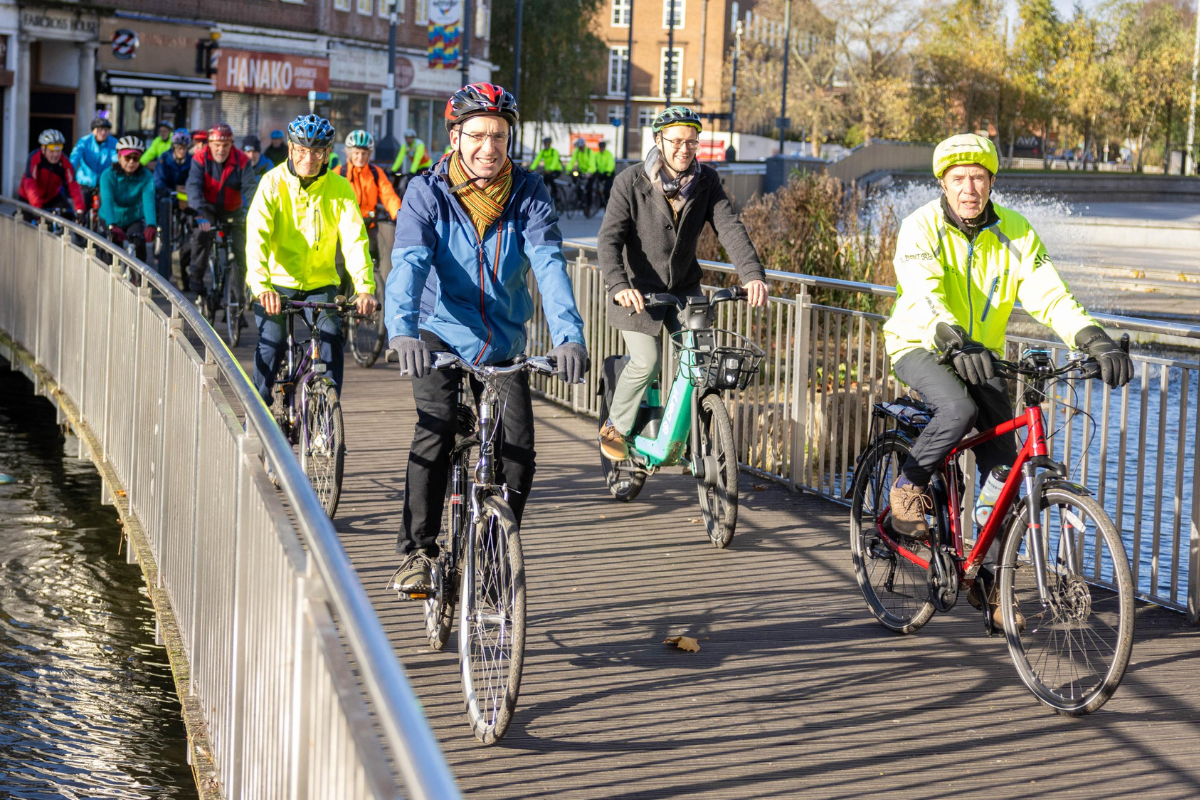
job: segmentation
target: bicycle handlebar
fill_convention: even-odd
[[[280,295],[281,313],[300,313],[305,309],[331,310],[341,312],[350,311],[354,309],[355,304],[353,300],[349,300],[339,294],[332,303],[313,301],[296,301]]]
[[[443,370],[456,368],[463,369],[480,378],[499,377],[527,370],[545,375],[554,375],[556,368],[556,359],[548,356],[532,356],[518,355],[512,364],[505,366],[495,366],[491,365],[477,366],[451,352],[437,351],[431,354],[433,362],[432,366],[433,370]],[[385,354],[385,363],[399,363],[399,352],[389,348]]]
[[[1101,369],[1095,359],[1089,356],[1083,356],[1080,351],[1074,351],[1065,365],[1048,370],[1037,368],[1024,367],[1020,363],[992,357],[997,373],[1010,379],[1023,376],[1032,377],[1059,377],[1077,371],[1082,380],[1097,379],[1101,378]],[[941,353],[937,360],[938,364],[948,364],[959,350],[950,348]],[[1130,348],[1130,336],[1125,332],[1119,342],[1119,347],[1128,355]]]
[[[647,308],[671,306],[681,310],[686,306],[688,298],[682,298],[669,293],[643,293],[644,307]],[[711,298],[707,298],[710,305],[736,300],[746,299],[747,293],[745,289],[739,286],[735,286],[715,291]],[[614,305],[620,305],[614,298],[612,301]],[[631,310],[630,314],[637,313]]]

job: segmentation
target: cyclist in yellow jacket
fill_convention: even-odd
[[[326,160],[335,135],[328,121],[311,114],[299,116],[288,126],[288,159],[270,171],[262,179],[247,214],[247,279],[252,293],[259,332],[253,379],[260,394],[269,406],[274,378],[286,345],[286,327],[280,298],[332,303],[338,293],[339,277],[335,264],[335,252],[340,238],[343,257],[356,293],[355,301],[358,313],[369,314],[376,309],[373,269],[368,250],[368,237],[352,185],[344,178],[329,171]],[[344,340],[339,316],[323,311],[316,323],[322,357],[339,392],[342,384]]]
[[[598,144],[599,151],[594,155],[595,173],[601,193],[601,201],[603,205],[607,206],[615,174],[615,158],[612,152],[607,149],[607,144],[606,140],[600,140]]]
[[[944,141],[936,147],[932,164],[943,195],[902,220],[894,262],[899,294],[890,319],[884,324],[885,346],[897,378],[918,392],[933,412],[932,420],[917,439],[890,493],[892,524],[897,533],[912,535],[926,531],[925,512],[933,506],[925,490],[933,472],[973,425],[981,431],[1014,417],[1005,381],[994,373],[993,358],[1002,355],[1009,316],[1018,300],[1035,319],[1051,327],[1068,345],[1085,351],[1099,363],[1103,381],[1113,388],[1127,383],[1133,372],[1129,358],[1076,300],[1057,272],[1039,236],[1024,217],[989,200],[1000,162],[992,140],[973,134],[960,134]],[[974,449],[984,479],[996,467],[1013,464],[1017,454],[1015,435],[1009,434]],[[951,363],[939,364],[937,351],[953,353]]]

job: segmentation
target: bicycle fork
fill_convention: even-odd
[[[1055,598],[1048,581],[1049,549],[1049,528],[1041,523],[1042,512],[1040,491],[1041,483],[1034,478],[1035,466],[1026,464],[1024,478],[1027,501],[1028,517],[1027,528],[1028,534],[1027,545],[1034,568],[1039,597],[1044,607],[1053,605]],[[1073,534],[1065,529],[1060,535],[1055,561],[1064,561],[1068,569],[1074,569],[1076,562],[1076,548]]]

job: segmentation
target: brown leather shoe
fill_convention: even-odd
[[[893,530],[898,534],[908,536],[924,536],[928,534],[928,526],[925,519],[926,511],[932,510],[932,499],[924,488],[907,481],[901,486],[898,481],[890,490],[891,518]]]
[[[601,450],[605,457],[614,461],[622,461],[628,459],[628,446],[624,437],[615,427],[610,419],[606,421],[599,431],[599,438]]]
[[[993,625],[999,630],[1004,630],[1003,615],[998,602],[998,580],[993,579],[987,599],[987,603],[990,610]],[[983,603],[981,585],[980,581],[976,580],[968,591],[967,596],[968,601],[975,609],[983,610]],[[1023,632],[1027,623],[1018,609],[1015,616],[1018,632]]]

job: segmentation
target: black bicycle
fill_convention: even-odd
[[[339,395],[320,355],[320,344],[317,326],[320,312],[331,312],[341,315],[353,314],[353,303],[338,295],[332,303],[290,300],[281,296],[281,312],[287,319],[286,359],[277,370],[270,409],[277,423],[296,451],[302,467],[328,516],[333,518],[338,505],[344,469],[345,453],[344,429]],[[295,321],[302,318],[308,330],[308,340],[297,342],[295,334]]]
[[[219,219],[213,226],[214,234],[207,265],[205,287],[198,295],[196,301],[197,308],[215,329],[218,311],[223,313],[227,340],[231,348],[239,346],[242,328],[246,326],[243,315],[246,305],[242,281],[237,279],[237,264],[233,248],[233,225]]]
[[[592,175],[585,175],[576,170],[571,173],[571,199],[566,208],[566,216],[571,217],[577,217],[582,214],[586,218],[591,218],[600,209],[594,180]]]
[[[412,595],[409,599],[423,599],[427,637],[432,648],[442,650],[449,639],[458,600],[460,670],[466,711],[476,738],[488,745],[503,737],[517,704],[523,665],[526,603],[525,570],[518,526],[507,500],[509,488],[496,482],[495,463],[503,403],[502,380],[524,370],[547,375],[555,374],[552,358],[519,356],[510,366],[476,366],[450,353],[434,353],[433,369],[458,369],[483,384],[476,411],[467,401],[466,379],[458,388],[458,430],[452,455],[442,528],[438,538],[440,554],[433,567],[431,595]],[[389,587],[396,589],[394,574]],[[471,458],[478,448],[478,460]]]

